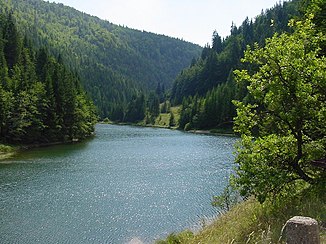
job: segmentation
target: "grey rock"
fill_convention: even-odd
[[[285,227],[285,231],[286,243],[289,244],[320,244],[319,232],[319,228],[318,223],[316,220],[309,217],[295,216],[286,222]]]

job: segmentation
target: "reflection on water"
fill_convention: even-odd
[[[126,126],[98,125],[96,129],[96,138],[82,144],[66,145],[35,149],[24,153],[0,165],[0,229],[1,243],[137,243],[142,242],[149,243],[170,233],[189,228],[197,228],[204,219],[214,217],[218,213],[210,204],[212,196],[220,193],[232,168],[232,151],[235,138],[196,135],[162,129],[142,128]]]

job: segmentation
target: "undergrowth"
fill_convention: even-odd
[[[187,243],[196,244],[200,243],[205,244],[215,243],[219,244],[252,243],[285,243],[284,240],[279,240],[281,235],[282,228],[288,219],[294,216],[305,216],[314,218],[319,222],[320,230],[321,243],[326,243],[326,203],[325,184],[315,187],[310,187],[301,191],[300,193],[280,199],[275,199],[267,201],[263,204],[252,198],[236,205],[228,212],[222,215],[211,225],[204,228],[203,230],[196,234],[186,231],[179,234],[172,234],[165,240],[158,241],[159,244],[170,244]]]
[[[0,144],[0,154],[4,154],[16,152],[14,151],[16,150],[15,147],[7,145]]]

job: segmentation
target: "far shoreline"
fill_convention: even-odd
[[[111,125],[128,126],[132,126],[148,128],[154,128],[163,129],[176,130],[187,133],[191,133],[201,135],[220,136],[238,137],[238,135],[233,132],[232,133],[226,130],[221,129],[221,131],[215,132],[213,131],[217,129],[213,129],[203,130],[197,129],[187,130],[183,130],[175,126],[174,127],[158,125],[148,124],[135,123],[121,122],[111,122],[113,121],[107,122],[101,121],[97,123],[100,124],[107,124]]]
[[[10,145],[6,144],[0,144],[0,165],[4,161],[9,159],[13,157],[21,152],[36,148],[52,147],[53,146],[74,144],[83,142],[92,138],[96,135],[95,134],[94,132],[93,134],[83,139],[74,139],[65,141],[61,141],[45,143],[25,144]]]
[[[0,165],[4,159],[5,160],[9,159],[17,154],[17,152],[12,152],[10,153],[0,153]]]

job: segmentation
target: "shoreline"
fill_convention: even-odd
[[[10,153],[0,153],[0,164],[1,162],[1,161],[6,160],[16,155],[18,153],[16,152],[12,152]]]
[[[155,125],[147,124],[147,125],[136,123],[130,123],[122,122],[124,123],[106,122],[99,122],[99,124],[100,124],[119,125],[120,126],[134,126],[148,128],[156,128],[163,129],[176,130],[187,133],[190,133],[202,135],[221,136],[226,136],[235,137],[239,137],[234,133],[228,133],[227,131],[223,132],[217,132],[211,131],[215,129],[205,130],[197,130],[195,129],[187,131],[179,129],[178,127],[171,127],[167,126]]]
[[[25,144],[12,145],[0,144],[0,162],[9,159],[14,156],[21,152],[32,149],[37,148],[49,147],[54,146],[60,145],[80,143],[90,139],[94,137],[95,134],[93,134],[88,137],[83,139],[74,139],[67,141],[61,141],[45,143]],[[6,150],[1,151],[1,146]]]
[[[23,151],[35,148],[49,147],[54,146],[68,144],[80,143],[93,137],[95,133],[82,140],[74,139],[67,141],[63,141],[44,143],[26,144],[16,145],[10,145],[0,144],[4,149],[2,152],[0,146],[0,161],[8,159],[14,156],[20,152]],[[148,128],[156,128],[161,129],[176,130],[187,133],[191,133],[201,135],[218,136],[222,136],[237,137],[237,135],[233,133],[223,132],[217,132],[211,131],[215,129],[207,130],[198,130],[194,129],[188,131],[182,130],[176,127],[163,126],[159,125],[154,125],[148,124],[146,125],[138,123],[122,123],[108,122],[110,123],[102,122],[98,122],[98,124],[107,124],[123,126],[132,126]]]
[[[213,132],[209,130],[190,130],[188,131],[184,131],[187,132],[197,134],[205,135],[216,136],[225,136],[234,137],[238,137],[235,133],[219,132]]]
[[[5,160],[9,158],[14,156],[18,152],[19,148],[16,146],[4,144],[0,144],[0,161]]]

